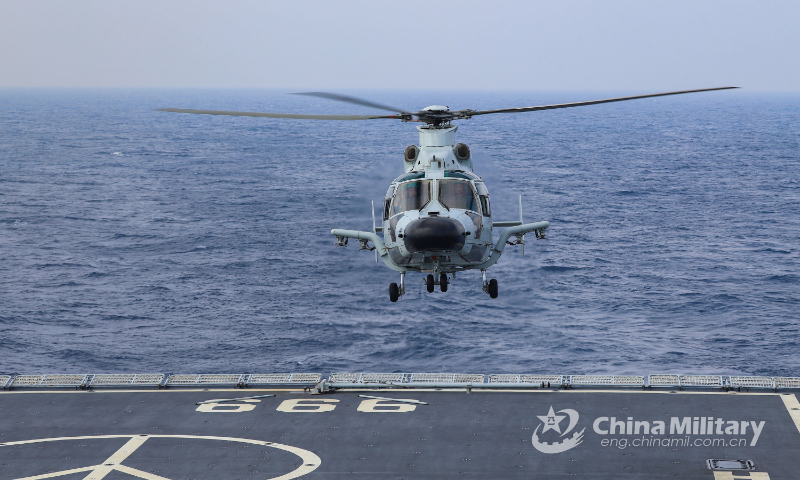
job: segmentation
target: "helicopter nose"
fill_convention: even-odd
[[[404,229],[404,244],[406,249],[412,253],[428,251],[458,252],[465,246],[465,230],[461,223],[449,218],[435,217],[427,217],[412,222]]]

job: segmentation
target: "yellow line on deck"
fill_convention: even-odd
[[[800,432],[800,404],[794,394],[782,394],[781,397],[795,425]]]

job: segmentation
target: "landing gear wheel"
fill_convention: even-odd
[[[389,294],[391,302],[397,302],[397,301],[399,297],[399,286],[395,283],[391,283],[389,287]]]
[[[448,286],[448,279],[446,274],[441,272],[440,277],[440,288],[441,292],[447,292]]]
[[[491,279],[488,284],[488,292],[491,298],[494,299],[498,297],[498,283],[496,279]]]
[[[434,292],[435,284],[434,276],[431,274],[429,274],[426,279],[426,284],[427,290],[430,294]]]

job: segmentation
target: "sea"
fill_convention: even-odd
[[[400,276],[375,260],[374,252],[335,247],[331,228],[370,230],[389,182],[403,172],[403,148],[418,141],[417,124],[394,120],[315,121],[160,113],[158,107],[302,113],[383,113],[369,108],[275,90],[149,89],[6,89],[0,89],[0,374],[109,373],[438,372],[647,375],[659,373],[800,376],[800,95],[731,90],[519,114],[486,115],[458,122],[457,140],[471,146],[475,171],[489,187],[495,220],[518,220],[520,194],[525,222],[550,221],[547,240],[528,238],[525,248],[509,246],[487,276],[499,281],[499,299],[483,293],[480,271],[459,273],[447,292],[426,293],[421,273],[406,276],[406,296],[391,304],[387,287]],[[340,91],[411,111],[435,104],[478,110],[572,102],[648,92],[364,91]]]

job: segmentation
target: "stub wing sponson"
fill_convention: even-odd
[[[469,268],[481,269],[482,270],[490,267],[498,261],[503,251],[507,244],[509,238],[513,235],[524,235],[528,233],[536,231],[539,236],[543,236],[549,225],[548,220],[539,222],[519,225],[507,228],[501,233],[493,249],[490,257],[484,263]]]
[[[337,238],[337,245],[344,246],[346,243],[344,239],[352,238],[361,241],[363,246],[368,241],[372,242],[376,251],[387,267],[395,271],[404,272],[409,270],[399,266],[393,262],[383,241],[377,234],[372,232],[358,231],[339,229],[332,229],[330,233]]]

